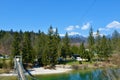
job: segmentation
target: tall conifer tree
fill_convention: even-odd
[[[18,56],[16,55],[20,55],[20,37],[18,32],[15,32],[14,35],[14,39],[12,45],[12,51],[13,57]]]
[[[63,39],[62,44],[61,55],[64,59],[65,58],[67,57],[68,56],[66,55],[71,56],[70,45],[69,36],[68,38],[68,33],[66,33],[64,38]]]
[[[33,49],[31,44],[31,40],[30,33],[29,32],[25,32],[24,35],[24,39],[23,37],[24,41],[23,39],[22,53],[23,61],[27,63],[32,62],[33,62],[34,56],[35,58],[33,51]]]
[[[93,51],[94,53],[94,41],[93,30],[91,26],[88,38],[88,43],[89,53],[89,57],[88,62],[89,60],[91,63],[92,59],[92,58],[94,55]]]

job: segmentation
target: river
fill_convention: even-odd
[[[43,75],[35,76],[40,80],[120,80],[120,69],[97,69],[95,70],[81,70],[73,71],[68,73],[58,74],[47,75]]]

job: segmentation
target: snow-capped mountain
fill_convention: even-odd
[[[68,35],[69,38],[71,43],[75,43],[86,42],[87,40],[87,38],[79,34],[75,34],[73,35]],[[64,36],[61,36],[59,37],[64,38]]]
[[[87,40],[87,38],[81,35],[77,34],[75,35],[69,35],[70,41],[71,43],[75,43],[86,42]]]

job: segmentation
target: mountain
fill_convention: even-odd
[[[109,39],[113,38],[112,37],[112,35],[107,35],[106,37]]]
[[[83,36],[78,34],[73,34],[75,35],[68,35],[69,39],[70,39],[70,43],[76,43],[87,42],[87,38]],[[61,39],[65,37],[63,36],[59,36],[62,38]]]
[[[73,35],[69,35],[69,38],[71,43],[75,43],[86,42],[87,40],[87,38],[81,35],[77,34]]]

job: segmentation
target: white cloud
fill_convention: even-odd
[[[97,36],[97,32],[93,32],[93,36],[96,37]],[[99,33],[101,34],[98,35],[103,36],[104,34]]]
[[[109,29],[107,28],[100,28],[97,30],[102,31],[109,31]]]
[[[97,30],[102,31],[106,30],[106,28],[100,28]]]
[[[68,32],[69,37],[70,36],[75,35],[82,35],[78,32]],[[64,34],[58,34],[62,37],[64,37],[66,35]]]
[[[97,30],[102,31],[110,31],[112,29],[118,29],[119,28],[120,30],[120,22],[116,21],[112,21],[111,23],[107,24],[105,28],[100,28]]]
[[[93,36],[96,37],[97,32],[93,32]]]
[[[64,37],[66,35],[64,34],[58,34],[62,37]]]
[[[53,28],[53,32],[56,32],[56,28]]]
[[[72,30],[80,28],[80,26],[78,25],[75,26],[71,25],[72,26],[68,26],[65,30],[69,31],[73,31]]]
[[[75,28],[79,29],[81,27],[78,25],[76,25]]]
[[[74,26],[69,26],[65,29],[68,31],[70,31],[74,30]]]
[[[89,21],[88,23],[84,24],[81,28],[82,30],[86,30],[89,29],[90,25]]]
[[[113,28],[117,29],[120,28],[120,22],[116,21],[114,21],[110,23],[105,27],[108,28]]]
[[[80,35],[80,33],[76,32],[69,32],[68,35]]]

